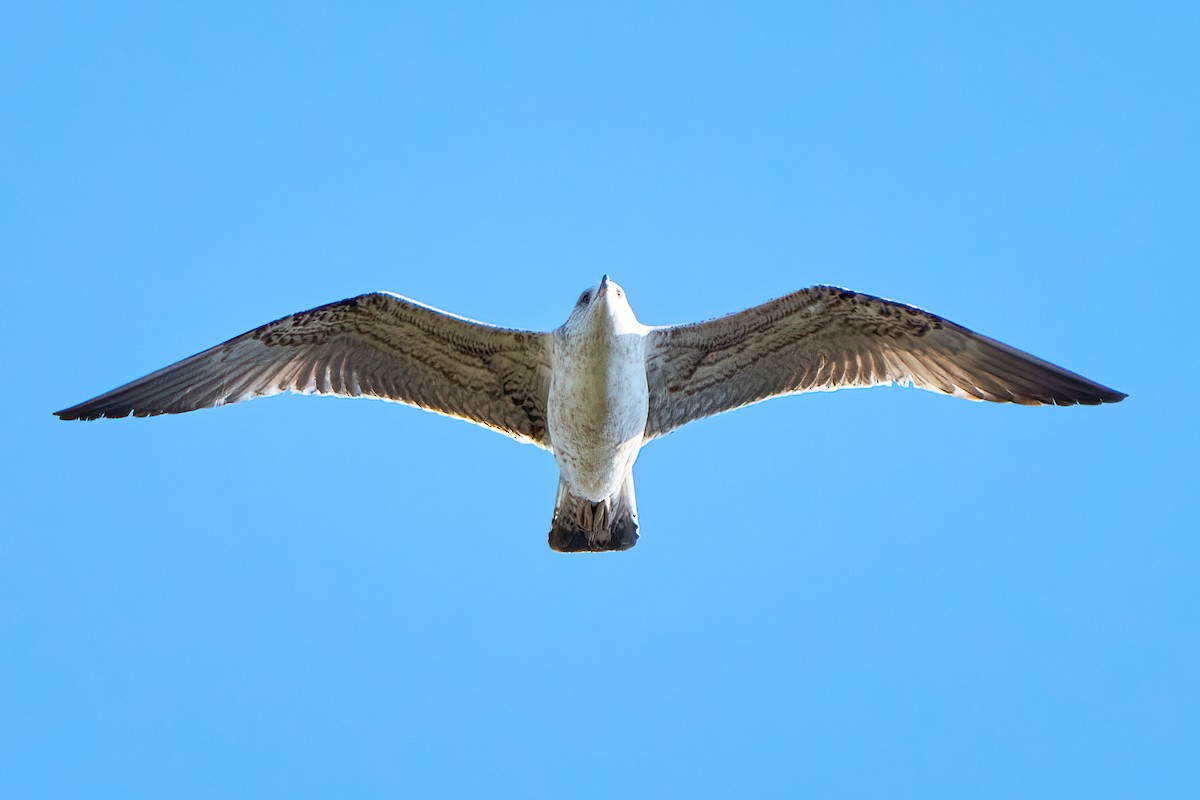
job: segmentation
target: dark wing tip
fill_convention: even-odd
[[[1095,406],[1120,402],[1129,395],[1108,388],[1098,384],[1090,384],[1084,387],[1073,386],[1065,390],[1050,390],[1043,395],[1032,393],[1023,397],[1014,398],[1012,401],[1020,404],[1069,406],[1074,405]]]
[[[1058,405],[1082,405],[1093,406],[1110,403],[1116,403],[1125,399],[1128,395],[1080,377],[1077,381],[1073,381],[1062,390],[1053,392],[1049,401]],[[1071,374],[1071,378],[1078,377]]]
[[[82,406],[76,406],[53,412],[53,415],[62,420],[71,420],[92,419],[96,416],[89,416]]]
[[[1078,402],[1085,405],[1098,405],[1106,403],[1118,403],[1129,396],[1124,393],[1104,387],[1100,387],[1094,398],[1080,399]]]
[[[61,420],[93,420],[101,418],[119,418],[128,416],[135,411],[131,408],[108,407],[93,405],[85,403],[52,413]]]

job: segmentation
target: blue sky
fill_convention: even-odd
[[[6,517],[0,559],[0,791],[6,797],[1164,797],[1200,792],[1200,593],[1197,589],[1195,376],[1200,15],[1193,4],[831,4],[827,6],[686,4],[368,6],[119,3],[97,7],[44,3],[9,8],[0,31],[0,258],[6,266],[10,388],[3,398]],[[178,417],[65,424],[49,414],[283,314],[380,288],[495,324],[550,330],[604,272],[622,284],[643,323],[666,324],[717,316],[817,282],[837,284],[919,305],[1131,394],[1124,404],[1098,408],[1016,408],[893,389],[796,396],[697,423],[643,450],[636,472],[643,539],[632,552],[606,557],[559,556],[545,546],[557,476],[551,456],[473,426],[386,403],[287,396]]]

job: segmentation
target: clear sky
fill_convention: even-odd
[[[1195,3],[807,4],[457,4],[323,8],[324,4],[10,3],[0,27],[0,237],[10,389],[2,396],[5,521],[0,532],[0,797],[48,797],[1200,797],[1200,546],[1197,539],[1196,313],[1200,249],[1200,14]],[[834,283],[918,305],[1131,394],[1124,404],[1095,408],[1032,408],[970,403],[915,390],[883,389],[790,397],[697,423],[645,448],[636,468],[642,539],[634,551],[602,557],[556,555],[545,545],[557,483],[552,456],[473,426],[389,403],[289,396],[175,417],[66,424],[50,413],[282,315],[379,288],[496,324],[550,330],[605,272],[622,284],[643,323],[668,324],[718,316],[815,283]]]

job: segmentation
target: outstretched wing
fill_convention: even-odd
[[[732,315],[702,323],[652,330],[648,343],[647,364],[651,401],[646,438],[662,435],[690,421],[783,394],[900,383],[970,399],[1027,404],[1095,404],[1120,401],[1125,395],[917,308],[833,287],[820,286],[806,289]]]
[[[390,293],[370,293],[282,318],[88,401],[56,413],[61,419],[88,419],[180,413],[291,391],[300,393],[371,397],[400,402],[484,425],[524,441],[547,447],[545,416],[550,367],[548,335],[489,326],[449,314]]]

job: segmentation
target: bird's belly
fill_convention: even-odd
[[[642,442],[642,437],[639,431],[635,443],[632,436],[623,442],[611,445],[589,446],[568,446],[554,451],[563,479],[574,495],[596,502],[611,496],[618,491],[632,466]]]
[[[575,495],[597,502],[615,493],[620,487],[633,464],[642,445],[648,412],[648,391],[644,367],[640,362],[627,369],[607,370],[598,374],[567,375],[551,387],[547,424],[553,450],[564,480]]]

